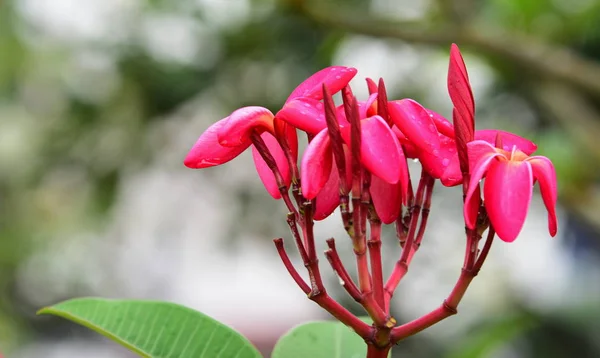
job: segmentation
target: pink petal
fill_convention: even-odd
[[[366,102],[359,102],[359,115],[360,119],[364,119],[371,116],[376,115],[377,107],[376,109],[378,93],[373,93],[375,94],[371,94]]]
[[[410,99],[405,99],[397,101],[392,101],[388,102],[389,114],[393,122],[416,147],[425,152],[432,153],[435,149],[439,149],[440,142],[438,132],[434,122],[425,108],[415,101]]]
[[[371,173],[392,184],[402,181],[407,183],[408,171],[406,167],[406,161],[399,142],[396,136],[382,118],[376,115],[368,118],[361,121],[361,161]]]
[[[375,175],[371,175],[371,179],[370,192],[374,207],[379,217],[384,224],[389,224],[394,222],[399,216],[402,202],[402,185],[399,183],[391,184],[386,181],[381,179]]]
[[[378,87],[376,83],[370,78],[366,78],[367,85],[368,89],[370,95],[376,93],[378,93]]]
[[[422,151],[418,153],[418,157],[425,170],[433,177],[441,180],[443,185],[448,186],[453,186],[462,183],[462,175],[458,163],[458,158],[456,154],[456,146],[455,141],[451,138],[439,135],[439,146],[431,152]]]
[[[310,98],[297,98],[286,103],[282,109],[276,114],[276,118],[283,120],[289,124],[301,130],[311,134],[316,134],[326,127],[326,123],[323,105],[320,101]]]
[[[261,137],[265,143],[276,162],[279,170],[283,178],[284,184],[289,188],[291,181],[291,175],[289,165],[286,157],[276,138],[268,132],[263,132]],[[280,199],[281,197],[278,184],[272,171],[268,166],[256,148],[252,145],[252,154],[257,172],[267,191],[273,198]]]
[[[420,152],[408,138],[394,125],[392,128],[392,130],[399,140],[401,145],[402,145],[403,151],[406,157],[409,158],[418,158],[418,156]]]
[[[346,127],[350,125],[346,117],[344,106],[343,104],[336,107],[336,117],[340,126],[342,127]],[[361,102],[358,102],[359,106],[361,105]]]
[[[475,139],[485,141],[495,146],[496,135],[500,134],[502,141],[502,145],[503,149],[510,152],[514,146],[529,156],[537,150],[537,145],[531,141],[525,138],[519,136],[515,134],[509,132],[498,130],[477,130],[475,133]]]
[[[493,145],[486,141],[480,140],[476,140],[469,143],[468,144],[469,166],[472,174],[476,165],[477,166],[479,161],[482,156],[486,156],[489,154],[497,153],[498,151]]]
[[[557,199],[557,184],[556,173],[553,164],[548,158],[541,156],[534,156],[525,160],[530,163],[533,171],[533,175],[539,182],[541,192],[543,200],[548,212],[548,224],[550,235],[554,237],[557,231],[556,205]]]
[[[452,44],[450,52],[450,57],[448,75],[447,81],[449,94],[456,110],[456,116],[453,115],[454,119],[454,128],[458,135],[463,136],[464,144],[473,140],[474,128],[475,105],[467,72],[461,53],[456,45]]]
[[[532,169],[530,163],[525,161],[515,161],[501,160],[493,163],[489,168],[487,172],[484,190],[485,206],[490,220],[498,235],[503,241],[510,242],[514,241],[517,237],[523,226],[528,210],[532,196],[532,186],[533,178]]]
[[[480,197],[479,190],[479,181],[485,177],[487,171],[497,157],[501,157],[503,161],[507,159],[490,146],[492,151],[487,150],[487,143],[474,141],[468,144],[469,150],[469,157],[472,151],[476,160],[471,161],[469,165],[471,172],[471,177],[465,198],[465,203],[467,203],[462,210],[465,217],[465,223],[470,229],[474,229],[477,219],[477,211],[473,208],[475,204],[473,197],[475,196]],[[477,207],[479,206],[478,199],[477,201]]]
[[[290,125],[284,121],[277,118],[274,119],[274,125],[276,137],[279,138],[284,137],[292,153],[293,158],[297,161],[298,151],[298,140],[297,135],[296,128]]]
[[[350,82],[357,72],[355,68],[339,66],[331,66],[318,71],[303,82],[292,92],[286,101],[286,103],[300,97],[305,97],[320,100],[323,98],[322,89],[322,85],[325,84],[332,95],[339,91]]]
[[[306,149],[303,156],[301,164],[301,182],[302,194],[308,199],[312,199],[316,197],[328,180],[332,167],[333,156],[329,137],[327,129],[324,129],[315,136]]]
[[[229,117],[212,124],[199,138],[187,155],[184,161],[184,166],[195,169],[205,168],[223,164],[233,159],[250,146],[251,142],[248,140],[240,145],[235,147],[225,147],[219,144],[217,133],[223,126]]]
[[[453,124],[445,118],[439,114],[429,109],[426,109],[429,115],[432,119],[438,131],[445,136],[450,138],[454,138],[455,134]]]
[[[223,146],[233,147],[241,145],[249,140],[253,130],[258,130],[261,132],[265,130],[273,132],[273,114],[267,109],[262,107],[252,106],[250,107],[244,107],[237,110],[232,113],[224,124],[219,130],[217,134],[218,135],[219,143]]]
[[[316,197],[316,204],[313,216],[314,220],[318,221],[327,218],[336,209],[340,202],[339,173],[337,169],[335,161],[333,160],[331,172],[327,181]]]
[[[470,229],[474,229],[477,219],[481,202],[481,195],[480,186],[478,182],[476,182],[472,193],[469,197],[465,197],[463,212],[465,219],[465,223]],[[468,217],[469,222],[466,221]]]

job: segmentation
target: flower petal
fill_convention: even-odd
[[[493,145],[486,141],[480,140],[476,140],[468,143],[469,167],[471,170],[471,176],[473,175],[474,169],[478,164],[480,158],[489,154],[498,153],[498,150]]]
[[[229,117],[212,124],[198,139],[189,152],[184,160],[184,166],[195,169],[205,168],[223,164],[233,159],[250,146],[251,142],[250,139],[236,147],[225,147],[219,144],[217,133],[223,126]]]
[[[469,156],[471,159],[471,152],[473,153],[472,160],[470,160],[469,167],[471,171],[471,177],[465,198],[466,205],[463,208],[463,212],[465,219],[465,223],[469,229],[474,229],[477,222],[477,212],[475,206],[479,207],[479,200],[472,198],[475,196],[480,197],[479,188],[479,181],[485,177],[486,173],[491,165],[494,163],[495,158],[499,157],[504,161],[507,159],[501,154],[496,152],[495,148],[488,145],[487,143],[479,141],[474,141],[468,144],[469,150]]]
[[[366,78],[367,85],[368,89],[370,95],[376,93],[378,93],[378,87],[376,83],[370,78]]]
[[[456,111],[453,114],[454,127],[457,137],[460,136],[465,144],[473,140],[474,128],[475,104],[465,64],[459,49],[455,43],[451,45],[449,66],[447,82],[449,94]]]
[[[533,171],[533,175],[539,182],[541,192],[543,200],[548,212],[548,224],[550,235],[554,237],[557,231],[556,205],[557,199],[557,184],[556,173],[553,164],[548,158],[541,156],[534,156],[525,160],[530,163]]]
[[[531,141],[525,138],[519,136],[515,134],[509,132],[498,130],[493,130],[477,130],[475,133],[475,140],[483,140],[495,146],[496,136],[500,134],[502,141],[502,145],[503,149],[510,152],[514,146],[529,156],[537,150],[537,145]]]
[[[392,184],[402,181],[407,183],[408,171],[406,165],[406,161],[399,142],[396,136],[382,118],[376,115],[368,118],[361,121],[361,161],[371,173]]]
[[[395,126],[392,126],[392,130],[399,140],[406,158],[418,158],[419,152],[418,148],[416,148],[412,142],[399,130],[397,126],[393,125]]]
[[[441,142],[440,151],[440,163],[443,171],[440,177],[441,184],[447,187],[450,187],[462,184],[463,178],[458,156],[456,152],[456,144],[454,140],[445,136]]]
[[[439,114],[429,109],[426,109],[429,115],[432,119],[438,131],[443,135],[450,138],[454,138],[455,134],[453,124],[445,118]]]
[[[503,241],[510,242],[514,241],[517,237],[523,226],[528,211],[532,196],[532,187],[533,177],[531,163],[524,161],[515,161],[501,160],[493,163],[488,169],[485,182],[484,189],[485,206],[490,220],[498,235]]]
[[[283,150],[274,136],[268,132],[264,132],[260,135],[274,159],[281,174],[285,185],[289,188],[291,181],[291,175],[289,165],[287,159]],[[272,171],[268,166],[256,148],[252,145],[252,154],[257,172],[267,191],[274,199],[280,199],[281,195],[278,184]]]
[[[231,114],[217,133],[219,142],[223,146],[233,147],[238,146],[248,141],[254,129],[261,131],[267,130],[273,133],[273,114],[266,108],[255,106],[250,106],[238,109]]]
[[[323,98],[322,89],[322,85],[325,84],[332,95],[339,91],[350,82],[357,72],[355,68],[340,66],[332,66],[323,69],[315,73],[295,88],[286,101],[286,103],[300,97],[305,97],[320,100]]]
[[[293,158],[297,161],[298,151],[298,140],[297,135],[296,128],[292,126],[286,122],[275,117],[274,121],[274,125],[275,133],[277,138],[284,138],[288,145],[292,153]]]
[[[366,118],[377,114],[377,101],[378,93],[373,93],[375,94],[371,94],[366,102],[358,102],[359,110],[359,115],[360,119],[364,119]]]
[[[316,204],[313,216],[314,220],[318,221],[327,218],[338,206],[340,202],[339,173],[337,169],[335,161],[333,161],[331,171],[327,181],[316,197]]]
[[[430,153],[439,148],[440,142],[438,131],[433,120],[425,108],[415,101],[410,99],[405,99],[401,100],[388,102],[389,114],[393,122],[416,147],[423,151]]]
[[[303,196],[308,199],[312,199],[316,197],[326,183],[332,170],[333,157],[330,140],[327,129],[324,129],[316,135],[307,147],[302,158],[301,169],[301,186]]]
[[[301,130],[311,134],[318,134],[322,129],[326,128],[326,124],[323,105],[320,101],[310,98],[297,98],[286,103],[282,109],[276,114],[276,118],[282,119],[289,124]]]
[[[379,217],[384,224],[389,224],[394,222],[398,217],[400,213],[403,198],[402,191],[402,187],[401,183],[391,184],[386,181],[381,179],[375,175],[371,176],[370,194],[376,211]]]

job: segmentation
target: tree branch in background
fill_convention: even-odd
[[[592,61],[583,58],[568,49],[544,43],[540,39],[517,33],[509,33],[503,30],[492,28],[475,27],[468,24],[458,26],[452,23],[434,26],[418,21],[397,21],[343,9],[315,1],[295,1],[295,8],[308,18],[325,26],[351,32],[378,37],[393,38],[409,42],[436,45],[448,45],[453,42],[459,43],[464,47],[470,47],[481,53],[497,56],[512,62],[544,79],[559,80],[600,98],[600,65]]]

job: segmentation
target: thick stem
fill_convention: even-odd
[[[358,318],[334,300],[326,293],[323,292],[315,296],[309,296],[309,298],[318,304],[341,322],[350,327],[362,338],[366,340],[371,336],[372,331],[372,327]]]
[[[371,271],[373,292],[378,305],[385,310],[382,263],[381,248],[381,221],[375,217],[374,219],[370,220],[370,238],[367,243],[370,257]]]
[[[400,326],[392,329],[391,336],[391,341],[394,344],[403,339],[413,335],[439,322],[444,319],[457,313],[457,307],[464,295],[469,285],[475,276],[472,272],[463,270],[452,291],[450,294],[439,307],[427,314],[417,319]]]
[[[387,358],[391,349],[391,345],[385,346],[387,347],[379,348],[377,347],[372,344],[368,344],[367,354],[366,358]]]
[[[389,310],[389,304],[394,292],[401,280],[406,274],[415,251],[413,247],[416,237],[417,226],[425,192],[425,189],[432,178],[423,170],[417,191],[413,204],[410,209],[410,224],[408,232],[401,256],[397,262],[392,273],[385,284],[384,293],[385,308]]]

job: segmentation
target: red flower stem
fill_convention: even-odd
[[[341,134],[338,120],[336,114],[336,108],[332,97],[324,82],[322,88],[325,116],[329,136],[332,150],[339,176],[340,194],[348,194],[348,186],[346,182],[346,169],[345,156],[343,148],[343,140]]]
[[[307,263],[309,260],[305,247],[302,241],[302,239],[298,230],[297,224],[294,213],[288,213],[287,218],[288,227],[289,226],[295,241],[297,247],[303,262],[303,263]]]
[[[264,142],[258,133],[255,130],[251,135],[252,142],[259,153],[273,173],[275,177],[277,183],[282,197],[289,211],[297,215],[298,213],[295,207],[291,201],[288,192],[288,187],[284,184],[283,178],[275,160]]]
[[[393,326],[396,322],[394,319],[391,323],[390,318],[377,303],[372,293],[362,294],[354,282],[345,268],[337,252],[333,238],[326,240],[329,248],[325,253],[331,266],[342,282],[342,285],[354,300],[363,306],[376,325],[382,327]]]
[[[369,220],[370,226],[370,238],[367,243],[370,258],[371,268],[372,283],[374,295],[377,303],[382,309],[385,309],[382,262],[381,249],[381,221],[377,218],[372,218]]]
[[[434,184],[435,184],[435,180],[433,177],[429,177],[426,185],[425,194],[425,198],[422,206],[421,213],[421,218],[418,231],[417,236],[415,240],[415,245],[413,250],[415,251],[419,248],[424,235],[425,229],[428,221],[428,217],[430,212],[431,202]]]
[[[313,212],[312,204],[309,200],[303,204],[304,229],[303,229],[308,257],[310,261],[317,260],[317,256],[315,247],[314,232],[313,228],[314,224],[313,217],[312,218]]]
[[[414,254],[413,245],[415,238],[419,216],[423,200],[425,188],[430,178],[430,177],[423,169],[416,195],[414,198],[414,202],[410,209],[410,225],[407,237],[406,242],[403,248],[402,253],[385,285],[385,306],[387,311],[389,308],[389,303],[395,290],[400,282],[407,272],[411,261]]]
[[[279,255],[283,263],[290,275],[294,280],[299,287],[303,291],[308,295],[311,291],[311,289],[302,278],[294,267],[285,250],[282,238],[278,238],[273,240]]]
[[[490,225],[487,238],[482,250],[477,259],[473,267],[473,270],[475,274],[477,274],[481,268],[488,254],[495,236],[495,232],[494,228]]]
[[[319,288],[314,287],[311,289],[300,276],[294,267],[285,250],[282,237],[274,240],[275,245],[282,261],[284,265],[294,280],[300,288],[308,297],[326,310],[341,322],[350,327],[360,336],[365,340],[369,338],[372,332],[372,328],[367,324],[354,315],[329,296],[321,283]],[[317,263],[310,263],[309,272],[316,267],[316,272],[311,272],[316,276],[320,276]]]
[[[391,332],[391,338],[392,344],[396,344],[399,341],[415,334],[439,322],[444,319],[457,313],[457,307],[464,295],[469,285],[475,276],[474,272],[463,270],[460,275],[451,293],[438,308],[423,316],[417,319],[402,325],[398,327],[394,327]]]
[[[391,345],[388,345],[382,348],[379,348],[372,344],[368,344],[367,354],[367,358],[387,358],[392,347]]]
[[[335,273],[336,273],[342,282],[342,286],[345,288],[348,293],[355,301],[360,303],[362,301],[362,297],[361,293],[349,274],[342,262],[336,249],[335,244],[335,240],[331,237],[327,242],[329,249],[325,253],[326,256]]]
[[[325,292],[321,292],[317,295],[311,297],[309,294],[309,298],[318,304],[341,322],[351,328],[363,339],[368,340],[371,336],[373,330],[371,326],[364,322],[334,300]]]

